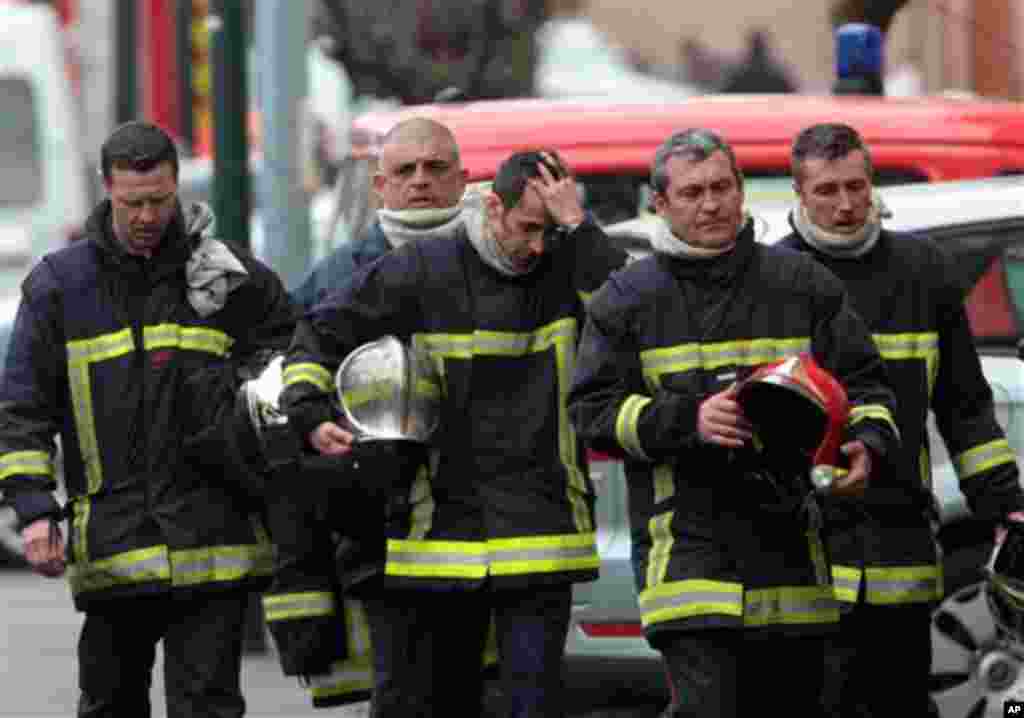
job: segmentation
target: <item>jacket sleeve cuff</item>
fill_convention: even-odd
[[[37,490],[19,490],[11,493],[8,502],[12,504],[18,520],[18,531],[22,530],[35,521],[42,518],[61,518],[62,512],[61,508],[51,493]]]

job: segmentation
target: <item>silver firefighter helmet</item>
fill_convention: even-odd
[[[429,357],[419,350],[411,348],[394,336],[389,335],[358,347],[347,356],[336,373],[337,395],[342,413],[355,431],[357,440],[406,440],[424,443],[428,441],[440,422],[442,393],[440,377]]]
[[[271,466],[275,466],[294,460],[299,450],[297,438],[288,424],[288,418],[281,410],[279,400],[284,386],[283,375],[284,354],[275,354],[257,377],[244,382],[240,390],[248,411],[249,419],[259,441],[260,449]]]

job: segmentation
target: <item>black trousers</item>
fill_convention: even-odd
[[[486,588],[472,592],[393,591],[384,596],[364,600],[374,653],[374,690],[371,705],[371,718],[447,718],[451,716],[479,716],[484,715],[482,659],[493,615],[496,629],[500,662],[503,714],[515,718],[560,718],[564,715],[562,662],[570,615],[571,585],[510,591],[492,591]]]
[[[860,601],[842,614],[839,632],[828,645],[826,656],[827,670],[822,702],[828,715],[840,718],[881,718],[891,716],[912,718],[933,716],[929,695],[929,682],[932,658],[931,641],[931,604],[923,603],[878,606]]]
[[[751,716],[824,716],[820,703],[825,639],[820,636],[790,637],[741,629],[709,629],[677,633],[657,639],[657,648],[662,653],[672,690],[672,700],[662,718],[735,718]]]
[[[163,641],[165,693],[168,718],[238,718],[245,713],[245,705],[240,686],[241,660],[248,592],[232,591],[185,599],[171,596],[147,597],[111,600],[100,609],[87,611],[78,646],[80,697],[78,711],[79,718],[148,718],[151,714],[150,698],[151,678],[157,641]]]

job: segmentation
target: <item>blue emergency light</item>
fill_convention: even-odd
[[[881,30],[876,26],[864,23],[848,23],[839,27],[835,32],[835,55],[837,86],[837,92],[852,93],[881,94],[881,79],[884,61],[883,38]]]

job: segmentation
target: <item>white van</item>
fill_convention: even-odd
[[[20,297],[20,285],[30,268],[46,253],[67,244],[81,230],[89,212],[90,185],[81,148],[79,116],[66,72],[64,45],[59,22],[52,8],[39,4],[0,4],[0,186],[0,377],[4,369],[4,360]],[[0,564],[18,558],[21,543],[13,530],[11,509],[0,509]]]
[[[79,231],[88,213],[89,185],[79,139],[79,121],[65,67],[64,47],[58,18],[50,7],[38,4],[0,4],[0,130],[0,360],[6,353],[7,333],[18,302],[19,285],[31,265],[43,254],[67,243],[75,231]]]

